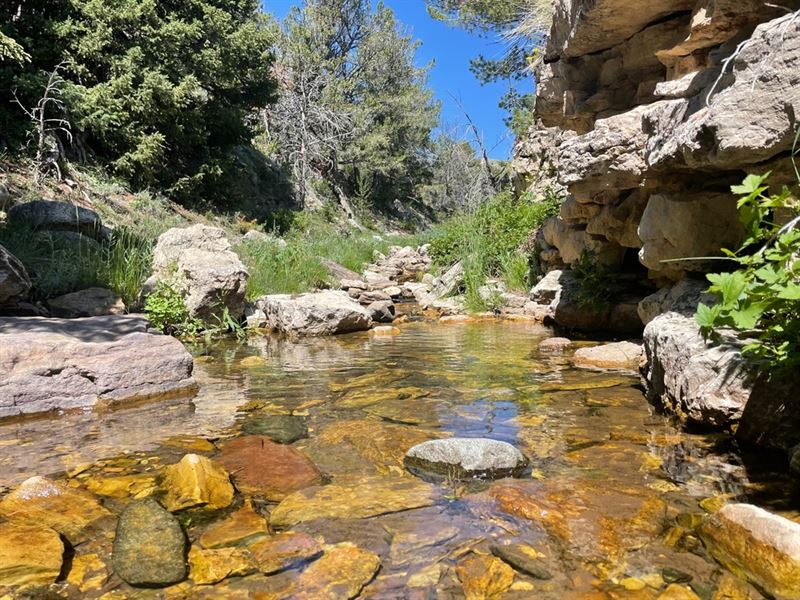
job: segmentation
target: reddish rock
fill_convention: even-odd
[[[296,567],[304,563],[313,561],[322,555],[323,550],[319,542],[307,534],[300,532],[293,532],[289,531],[254,543],[249,548],[255,559],[259,569],[266,574],[272,574],[290,568]]]
[[[274,443],[266,436],[245,436],[229,441],[223,448],[219,460],[231,474],[238,489],[243,493],[262,495],[271,500],[279,500],[291,493],[321,483],[321,472],[299,451],[291,447]]]

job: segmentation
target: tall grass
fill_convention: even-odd
[[[340,229],[317,215],[301,213],[284,236],[286,246],[281,249],[276,240],[254,242],[244,241],[235,248],[250,272],[247,294],[251,299],[270,293],[301,293],[332,284],[331,276],[322,259],[328,259],[358,273],[373,260],[376,252],[386,253],[391,245],[414,245],[418,240],[411,236],[393,236],[379,235],[373,231],[361,231]]]
[[[128,308],[136,308],[141,285],[149,274],[155,240],[142,238],[122,228],[118,228],[109,240],[101,244],[76,232],[49,232],[6,227],[0,229],[0,242],[25,265],[33,280],[35,299],[43,300],[90,287],[106,287],[119,294]]]
[[[456,216],[433,229],[427,236],[431,245],[430,253],[436,265],[443,269],[460,260],[465,268],[465,299],[468,309],[475,311],[487,309],[487,302],[479,296],[478,290],[489,277],[501,277],[509,289],[521,291],[527,289],[531,283],[529,272],[529,256],[521,249],[528,236],[543,223],[546,218],[557,214],[561,199],[553,194],[536,201],[528,195],[516,199],[508,192],[502,192],[478,207],[472,213]]]

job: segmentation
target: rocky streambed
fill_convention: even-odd
[[[741,455],[725,436],[685,433],[646,403],[629,360],[614,370],[579,369],[593,354],[550,338],[550,331],[526,321],[460,319],[445,323],[405,322],[388,336],[362,332],[333,337],[293,340],[265,335],[193,348],[198,395],[191,402],[181,398],[64,415],[0,421],[0,585],[12,597],[123,598],[727,598],[796,597],[798,568],[796,484],[762,456]],[[769,507],[768,513],[741,502]]]

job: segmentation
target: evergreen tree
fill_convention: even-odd
[[[329,192],[352,218],[354,211],[350,201],[358,200],[375,209],[387,210],[415,199],[418,185],[426,180],[431,131],[437,125],[439,108],[426,84],[427,68],[415,67],[414,57],[418,44],[400,27],[391,10],[379,3],[373,10],[370,0],[309,0],[302,8],[293,8],[280,27],[275,69],[281,90],[278,102],[264,111],[265,130],[279,157],[292,168],[299,194],[308,206],[324,203],[325,192]]]
[[[270,72],[272,39],[257,0],[72,0],[68,2],[34,0],[0,6],[3,35],[16,41],[31,57],[29,64],[3,62],[0,72],[0,89],[16,90],[23,103],[34,104],[43,82],[59,63],[65,82],[63,89],[66,115],[61,115],[71,123],[75,144],[71,150],[82,160],[94,156],[136,187],[158,186],[181,198],[193,198],[199,194],[218,199],[224,196],[226,177],[234,172],[232,149],[249,141],[252,133],[246,124],[246,115],[270,102],[275,88]],[[20,120],[4,102],[2,121],[11,125],[9,137],[13,137],[13,123]]]

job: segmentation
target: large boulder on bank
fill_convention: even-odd
[[[89,209],[64,202],[45,200],[38,200],[13,205],[7,212],[9,226],[16,228],[24,228],[53,231],[65,231],[78,232],[91,238],[102,239],[107,238],[110,231],[104,228],[100,217],[97,213]]]
[[[177,339],[149,331],[147,321],[139,315],[94,317],[81,319],[45,319],[36,317],[0,318],[0,417],[65,409],[91,407],[99,403],[131,401],[152,398],[194,394],[196,385],[192,377],[193,359]]]
[[[30,290],[32,284],[27,272],[22,263],[12,254],[0,244],[0,307],[4,305],[12,304],[21,299],[25,298]]]
[[[703,521],[698,531],[706,547],[715,559],[735,573],[742,573],[754,584],[768,593],[769,597],[786,598],[800,598],[800,524],[794,522],[749,504],[729,504]]]
[[[161,235],[154,250],[153,263],[153,274],[144,287],[150,292],[161,282],[165,282],[177,289],[183,297],[190,316],[198,318],[212,324],[225,308],[234,319],[239,319],[244,315],[246,286],[249,275],[246,268],[232,248],[222,229],[198,224],[187,228],[172,228]]]
[[[636,370],[643,355],[642,345],[628,341],[621,341],[589,347],[580,348],[574,353],[572,361],[574,366],[584,368],[615,369],[621,369]]]
[[[708,342],[702,337],[699,327],[693,318],[673,312],[669,312],[652,319],[644,329],[645,364],[642,368],[649,400],[674,412],[687,421],[710,426],[726,426],[739,420],[751,394],[754,379],[741,352],[742,343],[731,335],[725,335],[719,344]]]
[[[425,441],[412,447],[407,451],[404,461],[407,468],[415,474],[424,475],[428,474],[459,479],[470,478],[499,479],[503,477],[518,476],[523,472],[528,463],[527,459],[514,446],[502,441],[484,438],[449,438]]]
[[[88,288],[51,299],[48,303],[51,314],[56,317],[67,318],[74,318],[125,314],[126,308],[122,298],[112,291],[104,288]]]
[[[257,300],[256,304],[265,314],[271,328],[280,332],[305,336],[318,336],[368,330],[372,323],[370,312],[344,292],[328,290],[317,292],[294,295],[282,294],[268,295]]]

